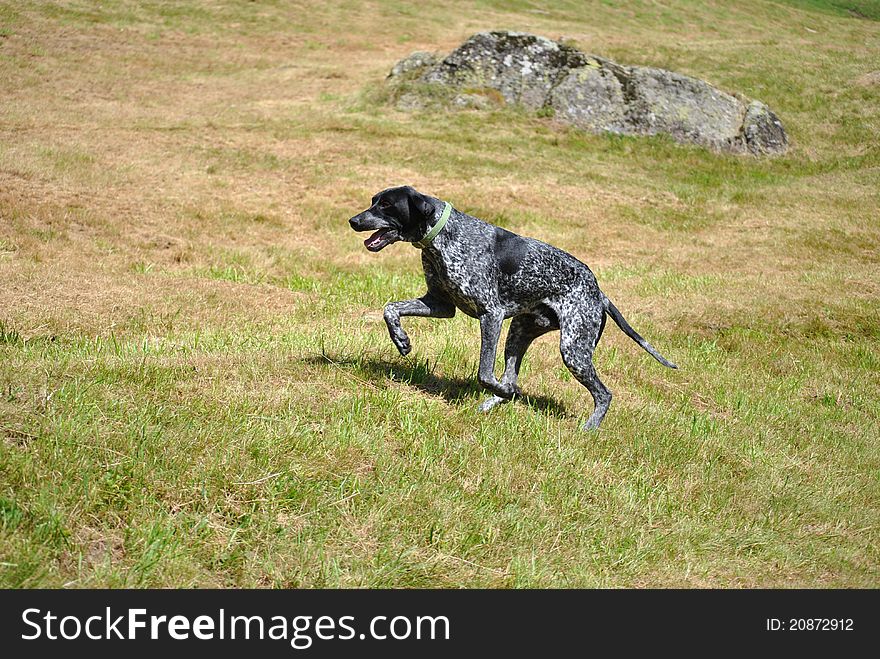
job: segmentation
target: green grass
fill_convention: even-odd
[[[631,587],[664,586],[877,587],[880,472],[880,88],[874,80],[880,31],[871,2],[677,2],[437,3],[418,8],[391,1],[314,4],[214,2],[197,8],[118,0],[111,2],[28,2],[0,8],[0,73],[9,97],[0,107],[0,498],[0,585],[7,587]],[[524,399],[481,416],[475,409],[484,396],[476,382],[479,329],[470,318],[405,320],[415,351],[402,359],[389,341],[380,311],[386,302],[420,295],[424,286],[417,253],[400,244],[371,256],[346,222],[378,189],[407,182],[503,227],[555,243],[584,259],[631,323],[681,369],[665,370],[610,324],[596,353],[596,368],[616,396],[600,433],[581,433],[593,402],[562,364],[553,334],[537,341],[523,364]],[[489,111],[399,113],[390,108],[382,80],[395,61],[413,50],[449,50],[474,31],[509,27],[559,37],[621,62],[670,67],[769,103],[793,137],[790,153],[770,160],[719,154],[665,140],[589,135],[502,105]]]
[[[874,20],[880,20],[880,1],[876,0],[784,0],[789,4],[797,6],[838,15]]]

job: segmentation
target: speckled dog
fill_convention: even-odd
[[[554,330],[561,330],[560,348],[564,363],[578,381],[590,391],[596,407],[584,426],[586,430],[598,428],[610,405],[612,394],[597,376],[591,357],[602,333],[607,313],[627,335],[667,368],[677,368],[634,331],[608,297],[602,293],[591,270],[573,256],[541,241],[517,235],[456,210],[449,203],[420,193],[408,186],[387,189],[373,196],[371,207],[349,220],[354,231],[374,231],[363,243],[374,253],[395,242],[406,241],[420,248],[428,292],[420,298],[387,304],[383,314],[393,343],[404,357],[412,350],[410,340],[400,323],[401,316],[453,317],[457,308],[480,321],[481,347],[478,377],[480,384],[494,394],[479,406],[484,412],[521,394],[516,382],[525,352],[537,337]],[[505,318],[512,318],[505,346],[505,369],[500,381],[495,378],[494,365],[502,323]]]

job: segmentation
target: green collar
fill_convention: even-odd
[[[431,230],[419,241],[412,243],[414,247],[421,249],[428,246],[433,240],[442,230],[446,224],[450,216],[452,209],[452,205],[448,202],[444,202],[445,206],[440,218]]]

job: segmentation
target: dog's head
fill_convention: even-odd
[[[374,196],[371,207],[348,220],[354,231],[374,231],[364,242],[365,247],[372,252],[377,252],[392,243],[400,241],[417,242],[423,238],[427,230],[428,223],[435,213],[435,207],[429,199],[409,186],[385,189]]]

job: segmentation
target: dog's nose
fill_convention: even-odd
[[[360,226],[360,215],[359,215],[352,217],[349,221],[350,226],[355,230],[359,230]]]

